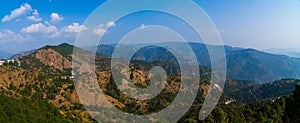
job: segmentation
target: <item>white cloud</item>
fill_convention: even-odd
[[[24,33],[42,33],[46,34],[55,33],[59,32],[59,31],[56,26],[50,25],[45,25],[41,23],[37,23],[39,24],[33,24],[27,27],[21,29],[21,32]]]
[[[106,26],[108,27],[112,27],[116,26],[115,22],[111,21],[107,22]]]
[[[0,31],[0,43],[10,42],[14,41],[12,42],[21,42],[26,41],[30,39],[30,36],[29,35],[25,36],[23,36],[20,34],[18,34],[10,30],[4,30]]]
[[[87,27],[83,25],[79,25],[79,23],[74,23],[71,25],[69,25],[65,27],[61,30],[63,30],[63,32],[70,33],[77,33],[81,31],[84,31],[88,29]]]
[[[103,28],[103,24],[99,25],[95,30],[94,28],[94,32],[93,30],[94,34],[99,36],[103,35],[106,31],[106,30],[107,29]]]
[[[60,15],[57,13],[51,13],[50,18],[51,16],[51,18],[50,22],[55,23],[62,21],[64,19],[62,15]]]
[[[38,13],[37,9],[33,9],[35,10],[31,13],[35,16],[39,16],[39,11]]]
[[[45,35],[45,37],[53,38],[60,37],[61,36],[61,32],[57,31],[57,32],[52,33],[48,35]]]
[[[39,17],[39,12],[35,9],[36,10],[32,11],[32,16],[28,16],[27,19],[35,22],[39,22],[43,19]]]
[[[26,3],[22,5],[18,8],[14,10],[9,14],[11,15],[6,15],[2,18],[2,22],[7,22],[12,20],[18,17],[26,14],[32,11],[32,9],[30,5],[31,4]]]
[[[43,34],[44,37],[51,38],[55,38],[63,36],[64,37],[73,37],[74,35],[75,34],[81,31],[83,31],[89,29],[85,26],[78,23],[73,23],[60,29],[59,29],[55,26],[50,24],[50,23],[46,21],[45,24],[41,23],[33,24],[27,27],[22,28],[20,31],[20,32],[30,34],[36,33],[40,33]]]
[[[107,32],[107,28],[113,27],[117,26],[116,25],[114,21],[110,21],[108,22],[104,25],[105,24],[100,24],[98,27],[93,30],[93,33],[98,36],[102,36],[103,34]]]
[[[142,25],[138,28],[143,29],[146,27],[145,24],[140,24]]]
[[[35,22],[39,22],[43,19],[42,18],[34,16],[28,16],[27,19]]]
[[[16,19],[15,22],[20,22],[22,20],[20,19]]]

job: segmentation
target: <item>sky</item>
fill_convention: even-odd
[[[194,0],[208,15],[212,20],[219,31],[224,44],[237,47],[252,48],[262,50],[273,48],[288,49],[300,49],[300,4],[299,0]],[[79,31],[92,30],[83,24],[87,17],[98,7],[106,1],[104,0],[86,0],[82,1],[78,0],[16,0],[12,2],[11,0],[3,0],[0,4],[0,50],[12,53],[16,53],[39,48],[46,45],[55,45],[63,43],[67,43],[74,44],[76,36]],[[174,25],[172,29],[188,38],[191,41],[197,40],[189,27],[177,18],[164,13],[144,11],[132,14],[115,22],[113,21],[108,21],[101,24],[91,31],[97,35],[104,35],[105,43],[117,43],[121,36],[129,30],[136,28],[143,29],[145,26],[153,24],[166,26],[166,27]],[[130,1],[127,5],[117,5],[120,7],[131,6]],[[179,9],[190,10],[182,6],[178,6]],[[108,15],[113,14],[114,11],[105,13]]]

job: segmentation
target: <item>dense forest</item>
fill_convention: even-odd
[[[264,101],[251,103],[247,104],[231,105],[227,106],[221,105],[216,107],[210,115],[203,121],[198,120],[198,113],[200,107],[195,107],[188,112],[185,117],[178,122],[188,122],[188,123],[192,122],[215,123],[219,122],[224,123],[246,123],[250,122],[254,123],[258,122],[267,123],[285,123],[289,122],[294,123],[300,122],[300,84],[297,84],[294,91],[291,96],[278,97],[277,99],[273,99]]]
[[[0,94],[0,122],[9,122],[7,121],[14,122],[21,122],[26,123],[24,122],[32,123],[51,122],[55,123],[66,122],[77,122],[74,120],[68,119],[63,116],[55,106],[51,104],[46,101],[40,100],[36,100],[27,98],[15,99],[11,97],[3,96],[5,95]]]
[[[209,123],[220,122],[224,123],[229,122],[241,123],[254,122],[283,122],[281,123],[290,122],[300,122],[300,103],[300,84],[297,84],[294,91],[291,96],[287,96],[279,97],[275,99],[271,99],[259,102],[244,104],[220,105],[216,107],[210,115],[203,121],[199,121],[198,118],[199,108],[202,107],[198,105],[194,105],[190,110],[179,122],[185,122],[189,123],[194,122],[200,122]],[[21,122],[74,122],[80,122],[73,119],[68,119],[68,117],[64,116],[60,113],[58,108],[51,104],[46,101],[35,99],[24,98],[16,99],[8,96],[0,95],[0,122],[10,121]],[[148,107],[148,111],[157,111],[164,107],[156,106],[155,102],[159,102],[160,100],[158,97],[157,100],[150,103],[154,103]],[[123,110],[133,113],[137,113],[134,104],[127,104]],[[108,91],[107,93],[110,95],[118,96],[118,92]],[[115,86],[108,84],[108,89],[114,89]],[[169,101],[173,99],[170,97],[169,99]],[[165,97],[160,99],[165,99]]]

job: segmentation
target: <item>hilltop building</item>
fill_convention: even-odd
[[[4,64],[6,62],[4,60],[0,60],[0,66]]]

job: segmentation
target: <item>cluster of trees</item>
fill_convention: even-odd
[[[237,123],[260,122],[274,122],[278,123],[293,122],[300,122],[300,84],[296,85],[296,86],[292,96],[286,97],[280,97],[274,100],[269,100],[260,102],[256,102],[247,104],[243,104],[226,106],[220,106],[214,109],[213,111],[205,120],[201,121],[198,120],[198,114],[197,110],[201,108],[201,106],[195,108],[188,112],[184,118],[182,118],[180,122],[207,122],[211,123],[218,122],[225,123],[232,122]]]
[[[69,60],[70,60],[72,59],[70,55],[70,54],[74,54],[73,53],[74,46],[71,45],[66,43],[62,43],[64,44],[61,44],[57,46],[47,46],[44,48],[49,49],[47,48],[53,49],[58,52],[63,56]]]
[[[18,122],[28,122],[32,123],[37,122],[78,122],[73,120],[65,118],[58,110],[55,106],[51,104],[46,101],[38,100],[34,100],[27,98],[16,99],[2,95],[0,95],[0,122],[5,122],[9,121]]]
[[[81,122],[86,121],[92,121],[92,118],[85,114],[85,110],[82,105],[81,105],[76,102],[71,102],[70,95],[74,92],[75,87],[71,79],[63,79],[60,75],[56,74],[51,74],[43,72],[31,70],[27,70],[25,71],[19,67],[7,66],[1,71],[8,75],[7,80],[0,79],[5,82],[9,84],[2,84],[2,87],[0,87],[1,94],[4,94],[0,98],[0,116],[1,118],[0,123],[6,121],[19,122],[23,120],[30,122],[60,122],[59,120],[53,119],[57,116],[62,117],[57,119],[65,118],[69,120],[63,122],[73,121],[77,121]],[[53,109],[57,112],[52,112]],[[45,116],[39,116],[44,114],[44,112]],[[49,114],[45,113],[49,112]]]
[[[244,103],[248,103],[260,101],[265,100],[276,98],[282,96],[287,96],[292,94],[295,87],[300,81],[300,80],[288,79],[283,79],[271,83],[259,84],[253,84],[250,82],[245,82],[248,84],[241,84],[244,82],[239,80],[238,82],[234,83],[232,82],[235,80],[231,80],[227,82],[224,88],[224,94],[228,96],[233,98],[238,102]],[[237,83],[238,84],[237,86],[233,85]]]
[[[120,91],[115,83],[113,78],[111,74],[110,80],[105,86],[105,90],[104,92],[105,94],[110,96],[119,101],[119,102],[124,104],[126,106],[123,108],[118,108],[128,113],[141,115],[145,114],[149,114],[161,111],[162,110],[168,106],[175,98],[177,93],[169,92],[165,89],[163,89],[161,93],[155,97],[149,100],[147,100],[143,101],[147,103],[147,107],[143,107],[137,106],[137,103],[142,101],[131,98],[127,96]],[[170,77],[167,81],[169,84],[172,78],[172,80],[177,79],[174,77]],[[141,88],[146,88],[142,85],[134,84],[136,85],[134,86]],[[150,85],[150,81],[146,81],[149,83]],[[133,76],[132,73],[131,76]]]

